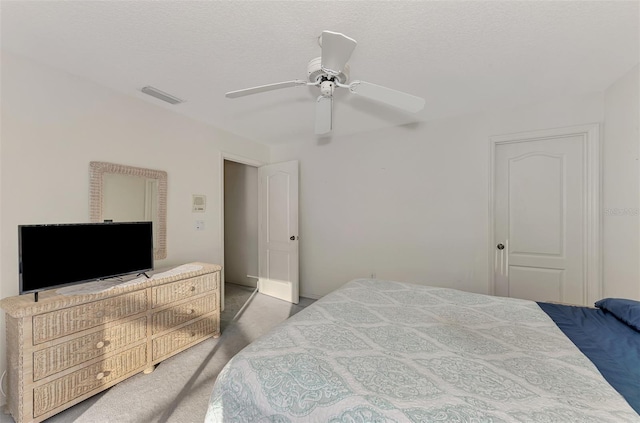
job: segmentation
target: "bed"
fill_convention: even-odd
[[[242,350],[223,368],[213,388],[205,422],[584,422],[639,422],[640,398],[640,330],[612,315],[613,310],[573,307],[471,293],[457,290],[390,281],[357,279],[315,302]]]

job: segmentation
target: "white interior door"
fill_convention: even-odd
[[[298,161],[291,161],[259,167],[258,171],[259,185],[259,279],[258,284],[259,292],[293,303],[299,303],[298,236]]]
[[[505,140],[494,145],[494,237],[494,291],[495,295],[522,298],[537,301],[551,301],[585,305],[598,295],[597,289],[589,286],[589,246],[595,241],[590,239],[589,223],[595,218],[589,204],[594,194],[588,190],[595,189],[590,182],[589,146],[583,133],[561,134],[542,138]]]

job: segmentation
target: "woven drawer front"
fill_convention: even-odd
[[[35,352],[34,357],[34,381],[38,380],[105,354],[122,349],[138,341],[145,339],[146,335],[146,316],[105,330],[99,331]]]
[[[217,286],[219,273],[215,272],[168,284],[152,288],[153,308],[170,303],[175,302],[204,293],[204,292],[214,290]]]
[[[34,389],[34,417],[37,417],[81,396],[101,387],[129,373],[143,368],[146,364],[146,344],[142,344],[136,347],[123,352],[119,354],[55,380]]]
[[[147,307],[147,298],[146,291],[142,290],[128,294],[76,306],[40,315],[34,316],[33,321],[33,343],[37,344],[87,329],[99,326],[109,322],[146,311]]]
[[[188,345],[202,338],[216,333],[218,329],[218,316],[211,315],[191,324],[162,336],[153,340],[153,359],[154,361],[172,353],[173,352],[182,349]]]
[[[216,293],[211,294],[190,301],[158,312],[153,315],[153,321],[152,332],[154,335],[181,324],[198,318],[215,310],[216,308]]]

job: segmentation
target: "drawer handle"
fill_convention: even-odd
[[[197,334],[196,333],[192,331],[190,334],[191,337],[193,337]]]
[[[101,372],[96,375],[96,379],[99,380],[100,380],[109,375],[111,373],[108,371],[104,371],[102,372]]]
[[[196,290],[196,287],[195,286],[191,286],[190,288],[190,292],[191,290],[192,292]]]
[[[101,341],[97,343],[95,347],[97,348],[95,349],[100,349],[104,347],[105,346],[105,342]]]
[[[96,312],[95,316],[96,318],[100,318],[104,317],[104,311],[99,311],[97,312]]]
[[[189,309],[188,311],[187,309],[187,314],[190,315],[194,313],[196,311],[193,309]]]

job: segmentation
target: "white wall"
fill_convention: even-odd
[[[608,296],[640,299],[640,244],[638,234],[640,230],[640,168],[639,164],[640,136],[639,128],[640,112],[640,67],[637,66],[609,87],[605,93],[605,115],[603,153],[605,172],[602,183],[603,187],[603,247],[605,284],[604,295]]]
[[[17,224],[87,222],[89,218],[89,161],[104,161],[167,171],[168,176],[167,259],[155,262],[157,268],[195,261],[219,263],[221,257],[220,242],[220,157],[222,151],[264,162],[268,161],[270,150],[266,147],[192,120],[158,106],[124,95],[69,74],[42,65],[2,51],[2,70],[1,127],[2,153],[0,159],[2,200],[0,210],[0,230],[2,234],[0,245],[0,290],[2,297],[18,294],[18,253]],[[205,194],[208,200],[206,213],[191,213],[192,194]],[[0,325],[0,371],[4,370],[5,357],[4,338],[4,320]],[[195,232],[194,220],[205,220],[206,230]]]
[[[598,122],[603,120],[603,93],[595,93],[576,97],[552,99],[545,103],[503,111],[491,110],[480,114],[401,127],[344,137],[336,137],[327,143],[310,140],[272,148],[272,162],[300,159],[300,246],[301,268],[300,287],[302,296],[322,296],[353,278],[372,276],[461,289],[483,293],[489,292],[488,238],[489,137],[497,135]]]
[[[255,287],[258,281],[253,278],[247,278],[247,275],[257,276],[258,272],[258,168],[231,161],[225,161],[224,176],[224,193],[225,197],[224,208],[224,252],[225,282]]]
[[[2,97],[2,77],[3,75],[1,63],[0,64],[0,240],[4,239],[4,233],[1,222],[3,213],[2,210],[3,202],[2,197],[3,189],[2,190],[3,182],[3,168],[2,164],[3,148],[2,125],[2,103],[1,101]],[[5,330],[6,324],[4,314],[0,310],[0,369],[3,373],[6,368],[6,347]],[[0,241],[0,277],[2,277],[4,265],[3,266],[2,253],[2,242]],[[4,292],[3,285],[0,279],[0,299],[5,297]],[[6,402],[6,397],[0,395],[0,406],[4,406]],[[4,391],[5,384],[1,387]]]

